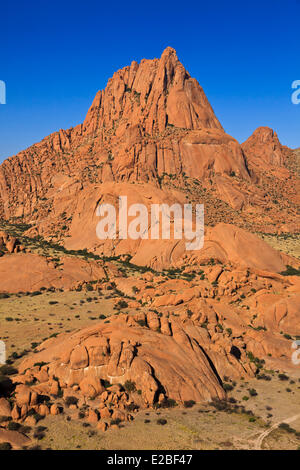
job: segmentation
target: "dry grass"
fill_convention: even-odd
[[[300,258],[300,234],[280,235],[261,234],[257,233],[258,236],[275,249],[294,257]]]
[[[69,331],[88,326],[99,320],[100,315],[110,316],[114,311],[113,308],[114,303],[112,299],[106,299],[95,292],[46,292],[36,296],[24,295],[12,295],[6,299],[1,299],[0,304],[0,322],[1,326],[0,335],[0,339],[5,341],[8,355],[14,352],[19,354],[25,349],[32,349],[31,344],[40,342],[51,335],[63,332]]]

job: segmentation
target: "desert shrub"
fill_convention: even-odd
[[[251,397],[252,396],[253,397],[258,395],[257,391],[254,389],[249,389],[249,393]]]
[[[286,276],[290,276],[292,275],[299,276],[300,274],[300,269],[296,269],[289,265],[287,265],[286,268],[287,269],[279,274]]]
[[[128,404],[130,405],[126,405],[126,409],[127,411],[131,412],[139,408],[136,404],[132,403]]]
[[[165,398],[161,404],[161,407],[164,408],[172,408],[176,406],[177,406],[177,402],[173,399],[167,398]]]
[[[184,407],[187,408],[191,408],[197,403],[193,400],[187,400],[189,401],[184,401]]]
[[[265,363],[265,361],[264,359],[260,359],[254,356],[252,352],[250,351],[248,351],[247,354],[248,359],[256,365],[257,369],[261,369]]]
[[[137,323],[142,327],[146,327],[147,325],[145,320],[141,319],[136,321],[138,322]]]
[[[0,444],[0,450],[3,451],[7,451],[12,449],[12,447],[10,443],[8,442],[3,442],[1,443]]]
[[[20,424],[16,422],[12,421],[11,420],[8,424],[7,428],[9,428],[7,429],[11,431],[15,431],[19,430],[20,426]]]
[[[0,293],[0,299],[5,299],[10,297],[9,294],[5,293]]]
[[[162,418],[161,418],[157,420],[157,424],[160,425],[166,425],[167,424],[167,420]]]
[[[235,388],[230,384],[228,383],[224,383],[223,385],[223,389],[226,391],[231,391]]]
[[[37,296],[43,294],[39,291],[35,291],[31,293],[31,296]]]
[[[31,433],[29,432],[33,429],[29,426],[24,425],[20,425],[19,432],[24,433],[22,434],[26,434]]]
[[[257,374],[257,379],[260,380],[270,381],[272,380],[271,376],[264,374],[259,374],[258,376]]]
[[[135,382],[134,382],[127,380],[124,385],[124,389],[129,393],[136,391],[136,386]]]
[[[296,430],[290,427],[289,424],[283,422],[279,424],[279,428],[289,433],[296,433]]]
[[[121,421],[118,417],[117,419],[112,419],[111,421],[111,425],[118,425],[122,422]]]
[[[42,362],[38,362],[34,363],[34,367],[41,367],[39,368],[43,367],[43,366],[48,364],[48,363],[41,361]]]
[[[45,426],[38,426],[36,429],[36,431],[41,432],[43,432],[47,430],[47,427]]]
[[[283,374],[279,374],[278,377],[281,381],[288,381],[289,379],[289,377],[287,375]]]
[[[73,396],[69,396],[65,398],[65,402],[66,406],[70,407],[68,406],[72,405],[77,405],[78,401],[78,398],[77,398]]]
[[[127,302],[123,300],[119,300],[116,306],[121,309],[126,308],[128,307],[128,303]]]
[[[38,440],[42,440],[45,436],[45,434],[46,433],[42,432],[36,430],[34,433],[33,437]]]
[[[101,382],[104,387],[107,388],[111,386],[111,384],[108,380],[104,379],[101,379]]]
[[[211,404],[216,410],[221,411],[228,411],[229,407],[228,403],[225,401],[227,400],[213,399],[211,403]]]

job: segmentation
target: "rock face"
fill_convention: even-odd
[[[256,236],[230,224],[219,223],[213,228],[207,228],[204,241],[204,247],[198,252],[192,252],[186,251],[185,240],[176,240],[173,235],[174,229],[172,222],[170,231],[171,235],[171,240],[159,240],[143,239],[134,240],[130,239],[99,240],[96,233],[97,224],[100,220],[96,213],[98,204],[108,203],[118,208],[118,195],[127,196],[128,207],[134,203],[144,204],[147,208],[149,215],[151,210],[150,204],[170,204],[177,203],[183,205],[186,201],[185,196],[181,191],[162,190],[149,184],[106,183],[94,188],[88,188],[82,191],[75,208],[68,239],[64,242],[67,249],[77,250],[81,248],[85,248],[98,254],[113,255],[128,254],[132,256],[132,263],[140,265],[146,265],[158,270],[165,268],[173,264],[182,265],[186,257],[193,258],[206,262],[213,258],[223,262],[230,262],[239,265],[277,272],[284,271],[287,264],[298,266],[297,261],[276,251]]]
[[[84,281],[89,282],[105,278],[105,274],[102,267],[95,261],[88,262],[74,258],[68,257],[62,257],[60,266],[58,266],[50,259],[34,254],[26,254],[20,253],[0,258],[0,275],[1,291],[12,293],[37,291],[43,287],[48,288],[52,287],[57,289],[62,288],[67,289],[71,289],[77,286],[77,284]]]
[[[224,219],[249,229],[255,224],[260,231],[273,231],[282,224],[287,224],[295,230],[295,211],[289,210],[290,204],[298,201],[295,175],[286,166],[286,157],[290,152],[279,143],[276,133],[267,128],[259,128],[241,147],[236,140],[225,133],[198,82],[190,76],[178,59],[175,50],[167,47],[160,59],[142,60],[140,64],[135,62],[114,74],[104,90],[98,92],[83,123],[73,128],[56,132],[19,154],[6,160],[0,167],[0,215],[7,219],[16,218],[32,225],[36,235],[53,236],[65,240],[74,209],[78,205],[82,190],[92,190],[99,184],[120,182],[153,184],[153,192],[160,188],[164,190],[171,184],[184,193],[189,192],[192,199],[199,199],[199,193],[193,185],[196,180],[207,205],[208,224],[213,226],[213,219],[220,216],[220,206],[224,211]],[[270,197],[266,197],[260,177],[262,169],[270,172],[270,164],[275,179],[268,181]],[[277,181],[287,180],[285,191],[281,191]],[[266,203],[271,213],[264,212]]]
[[[11,236],[4,231],[0,231],[0,256],[4,256],[5,252],[12,253],[16,253],[20,252],[25,251],[25,248],[19,242],[15,237]]]
[[[202,89],[196,80],[190,76],[178,59],[175,50],[169,47],[163,53],[160,59],[148,60],[142,60],[140,64],[134,62],[129,66],[115,73],[113,77],[109,80],[105,91],[98,92],[83,124],[84,129],[87,133],[92,134],[101,128],[111,128],[114,123],[118,123],[117,131],[118,135],[124,134],[127,129],[139,126],[147,135],[155,135],[164,131],[168,125],[192,130],[204,128],[222,129],[221,125],[217,119]]]
[[[4,162],[0,170],[0,195],[3,215],[7,218],[13,215],[17,217],[23,216],[28,217],[37,208],[40,215],[46,216],[52,205],[52,188],[56,185],[57,176],[62,176],[61,185],[71,192],[83,182],[125,180],[144,180],[153,179],[164,171],[182,172],[180,165],[182,152],[191,153],[186,150],[189,145],[196,146],[214,140],[216,145],[226,147],[228,138],[234,154],[241,153],[236,142],[225,135],[202,89],[196,80],[191,78],[179,61],[174,50],[167,47],[160,59],[144,60],[139,65],[135,62],[116,73],[108,82],[106,89],[98,92],[83,124],[66,131],[62,130],[49,136],[39,143]],[[211,133],[192,136],[193,142],[183,142],[181,149],[175,135],[183,137],[191,130],[210,129]],[[162,135],[165,139],[159,144]],[[76,178],[68,181],[68,177]]]
[[[241,145],[247,157],[248,162],[261,169],[268,169],[270,165],[284,167],[286,149],[281,144],[276,133],[271,129],[267,127],[260,127]]]
[[[208,178],[215,174],[221,175],[234,173],[243,179],[250,180],[243,153],[238,143],[224,132],[198,82],[190,76],[178,59],[175,51],[167,47],[160,59],[144,60],[139,64],[135,62],[116,73],[108,82],[106,89],[98,92],[83,124],[66,131],[62,130],[53,134],[14,157],[8,159],[0,166],[0,211],[5,218],[21,217],[28,222],[38,221],[60,230],[65,223],[61,218],[64,212],[71,213],[72,201],[83,187],[95,183],[113,181],[152,181],[157,188],[162,174],[185,175],[197,178]]]

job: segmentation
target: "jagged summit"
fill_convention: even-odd
[[[273,200],[283,201],[283,207],[297,199],[295,182],[290,181],[282,194],[276,178],[288,180],[289,172],[282,166],[277,172],[275,164],[282,163],[286,150],[281,146],[275,133],[265,128],[259,129],[242,146],[233,138],[225,133],[197,80],[191,77],[179,60],[174,49],[167,47],[159,58],[141,60],[119,70],[108,81],[106,88],[98,92],[84,122],[71,129],[58,131],[46,137],[40,142],[4,161],[0,168],[0,217],[19,220],[33,225],[36,234],[65,238],[72,214],[75,221],[75,213],[94,193],[96,198],[101,185],[129,184],[130,192],[136,183],[149,183],[152,197],[161,189],[166,192],[171,182],[181,192],[190,191],[192,200],[207,201],[210,224],[215,223],[216,217],[220,221],[235,222],[248,229],[248,219],[251,218],[251,227],[267,229],[263,226],[263,220],[257,220],[247,212],[251,205],[264,207],[266,202],[262,188],[256,185],[263,170],[268,172],[271,166],[273,173],[270,190],[271,206]],[[266,219],[267,224],[283,219],[276,203],[271,217]],[[294,212],[284,216],[290,228],[294,228]],[[73,228],[75,233],[82,222]],[[192,180],[197,180],[197,185],[193,186]],[[160,200],[165,196],[160,192]],[[138,191],[136,197],[142,196]],[[62,214],[70,215],[64,218]]]
[[[102,127],[108,127],[115,126],[118,131],[118,135],[122,135],[129,126],[140,125],[142,132],[152,135],[163,132],[168,125],[188,129],[214,128],[223,129],[215,115],[201,87],[195,79],[191,78],[179,60],[174,49],[168,47],[163,52],[160,59],[147,60],[143,59],[140,64],[133,62],[128,66],[116,72],[108,82],[106,89],[98,92],[84,122],[84,131],[93,132]]]

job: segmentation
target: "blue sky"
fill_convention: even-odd
[[[270,126],[276,130],[282,143],[294,148],[300,146],[300,106],[291,103],[291,85],[294,80],[300,80],[299,39],[300,0],[222,1],[207,2],[197,1],[105,2],[88,0],[82,1],[18,1],[1,3],[0,54],[0,79],[7,83],[7,105],[0,105],[0,161],[16,153],[60,128],[68,128],[82,122],[97,90],[102,89],[113,72],[135,60],[160,56],[165,47],[170,46],[176,49],[179,58],[190,73],[202,86],[226,132],[242,142],[260,125]]]

